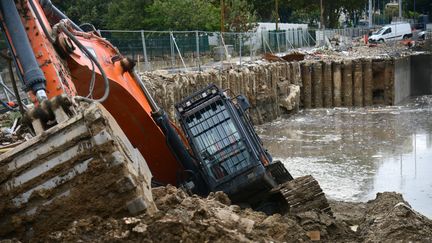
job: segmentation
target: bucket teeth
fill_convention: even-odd
[[[28,111],[24,120],[26,124],[32,127],[36,135],[39,135],[46,130],[53,126],[64,122],[76,114],[76,108],[74,103],[72,99],[65,95],[61,95],[53,98],[49,100],[45,100],[41,102],[39,106]]]

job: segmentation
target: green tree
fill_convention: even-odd
[[[123,0],[121,1],[114,1],[109,4],[107,12],[105,15],[106,22],[107,24],[107,28],[112,29],[130,30],[139,29],[143,29],[145,26],[145,21],[149,17],[145,10],[152,4],[152,0]]]
[[[146,8],[146,16],[142,20],[143,28],[155,30],[204,30],[213,31],[218,29],[220,21],[220,12],[219,8],[210,2],[205,0],[156,0]]]
[[[357,18],[362,14],[366,5],[367,0],[340,0],[336,1],[332,0],[323,0],[324,14],[324,23],[323,23],[326,28],[335,28],[339,27],[339,19],[342,13],[346,13],[353,22]],[[292,14],[290,20],[297,21],[302,21],[310,24],[314,22],[319,20],[320,12],[320,0],[288,0],[288,6],[292,9]]]
[[[254,28],[257,20],[256,12],[253,8],[253,5],[249,4],[246,0],[232,0],[228,1],[226,9],[225,18],[226,30],[234,32],[246,32]]]
[[[108,10],[108,6],[115,0],[53,0],[52,2],[57,6],[70,18],[75,22],[79,24],[84,23],[89,23],[93,24],[97,28],[106,28],[107,22],[105,16]]]

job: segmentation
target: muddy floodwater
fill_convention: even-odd
[[[285,119],[280,119],[272,123],[258,126],[258,133],[274,158],[282,161],[293,176],[312,174],[320,183],[328,197],[339,200],[352,201],[365,201],[375,198],[376,192],[393,191],[401,193],[414,209],[432,219],[432,96],[423,96],[410,99],[401,106],[360,108],[354,109],[341,108],[305,110],[295,115]]]

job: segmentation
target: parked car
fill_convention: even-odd
[[[418,33],[418,39],[421,40],[425,40],[426,36],[426,31],[422,31]]]
[[[397,23],[395,24],[390,24],[383,27],[376,32],[373,33],[369,38],[369,42],[373,43],[380,42],[382,43],[388,41],[394,41],[411,38],[412,36],[412,31],[411,27],[409,23]]]

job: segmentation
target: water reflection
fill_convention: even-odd
[[[312,174],[319,180],[324,190],[330,197],[341,200],[364,201],[374,198],[376,193],[382,191],[396,191],[402,193],[405,197],[416,210],[432,218],[432,152],[432,96],[423,96],[411,100],[402,106],[353,109],[321,109],[304,111],[292,117],[257,127],[266,146],[275,158],[283,161],[286,166],[294,176]]]

